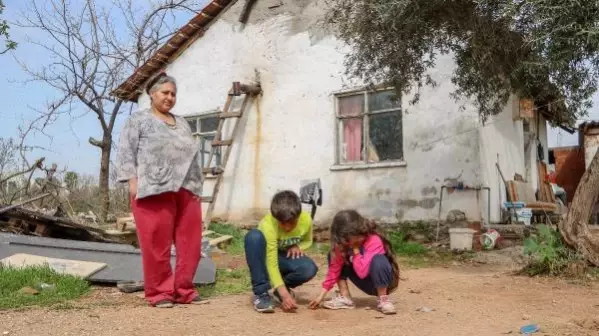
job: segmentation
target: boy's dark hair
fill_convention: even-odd
[[[300,215],[302,209],[301,206],[301,202],[299,196],[294,192],[290,190],[285,190],[279,192],[274,195],[271,204],[271,213],[275,219],[281,223],[287,223],[296,220]]]

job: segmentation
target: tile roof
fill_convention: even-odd
[[[128,101],[136,102],[143,90],[143,86],[147,80],[173,61],[194,42],[198,39],[202,37],[208,26],[217,16],[226,10],[228,6],[237,0],[213,0],[197,15],[181,28],[139,68],[113,91],[111,94],[116,97]]]

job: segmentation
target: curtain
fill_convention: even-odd
[[[344,97],[339,100],[339,115],[345,117],[356,117],[358,118],[345,119],[342,121],[343,131],[343,136],[344,158],[346,162],[358,161],[362,161],[362,142],[363,134],[362,130],[363,126],[363,120],[362,115],[364,108],[364,95],[355,95],[353,96]]]

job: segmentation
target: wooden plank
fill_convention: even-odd
[[[242,114],[241,112],[232,112],[224,113],[224,112],[219,114],[219,118],[223,119],[232,118],[239,118],[243,115]]]
[[[129,222],[133,222],[134,221],[134,217],[132,216],[127,216],[129,217],[125,217],[117,218],[116,224],[117,226],[121,226]]]
[[[205,217],[205,223],[210,223],[211,217],[215,207],[216,199],[219,193],[224,174],[220,174],[217,179],[214,185],[212,195],[213,199],[210,203],[206,212]],[[228,160],[232,151],[232,146],[228,146],[222,155],[221,160],[221,165],[224,170],[227,165]],[[246,94],[242,102],[239,112],[243,114],[248,106],[253,96]],[[240,120],[242,119],[237,119],[233,128],[231,135],[231,144],[236,136],[238,132],[239,127],[241,123]],[[213,146],[211,152],[213,152],[217,149]],[[221,124],[225,120],[221,119]],[[229,112],[228,109],[224,112]]]
[[[37,223],[36,226],[35,230],[33,234],[37,236],[45,237],[49,236],[50,232],[51,232],[51,228],[45,224],[41,223]]]
[[[202,170],[204,174],[211,174],[216,175],[221,174],[224,172],[224,168],[219,166],[218,167],[204,168]]]
[[[215,140],[211,142],[212,147],[218,147],[227,146],[231,146],[233,142],[233,140],[231,139],[227,140]]]
[[[214,232],[210,230],[204,230],[202,233],[203,238],[205,236],[207,236],[213,234],[214,234]]]
[[[225,119],[219,119],[218,125],[217,126],[217,130],[214,139],[216,140],[220,140],[222,136],[222,130],[224,126]],[[222,113],[226,113],[230,112],[230,108],[234,97],[229,94],[233,91],[231,89],[228,96]],[[207,161],[206,166],[209,167],[211,166],[212,160],[215,154],[215,149],[216,148],[212,147]]]
[[[3,265],[8,266],[16,267],[18,268],[30,266],[42,266],[47,264],[50,268],[59,273],[63,274],[67,274],[84,278],[87,278],[107,266],[105,263],[83,261],[75,260],[52,258],[28,254],[18,253],[1,260],[0,261]]]
[[[213,246],[217,246],[224,243],[229,242],[233,237],[229,235],[224,235],[210,240],[210,245]]]

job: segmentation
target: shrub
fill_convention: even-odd
[[[578,261],[583,259],[580,254],[566,246],[563,242],[559,231],[545,225],[541,225],[535,234],[531,235],[524,243],[524,254],[529,257],[528,263],[522,271],[530,276],[541,275],[562,275],[570,263],[574,261]]]

